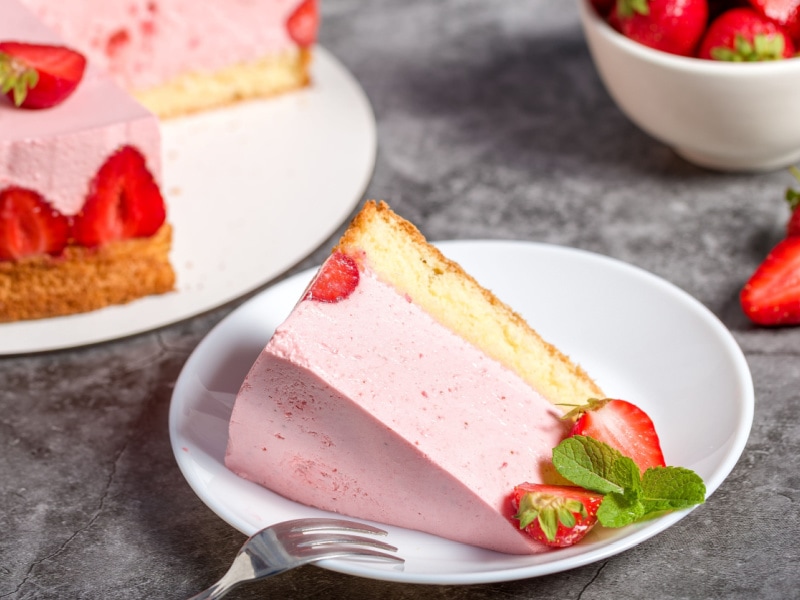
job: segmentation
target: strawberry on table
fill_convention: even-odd
[[[358,284],[360,276],[357,263],[349,256],[340,252],[334,252],[327,259],[305,293],[302,299],[330,303],[336,303],[346,298],[354,291]]]
[[[609,18],[610,22],[626,37],[657,50],[684,56],[693,56],[704,31],[708,17],[708,0],[617,0]]]
[[[757,324],[771,326],[800,324],[800,236],[786,237],[775,246],[746,283],[740,294],[741,307],[746,315]]]
[[[10,41],[1,41],[0,46],[0,91],[8,96],[18,107],[34,109],[50,108],[61,103],[75,91],[83,76],[87,60],[83,55],[67,47]]]
[[[571,546],[583,538],[597,522],[597,511],[603,499],[603,494],[591,492],[577,486],[564,486],[528,483],[515,486],[511,498],[512,506],[516,512],[514,518],[519,520],[519,527],[524,530],[533,538],[546,545],[559,548]]]
[[[792,57],[795,53],[794,45],[791,39],[779,25],[750,8],[744,7],[726,10],[710,24],[700,44],[697,54],[698,58],[734,62],[746,62],[779,60]]]
[[[642,472],[651,467],[662,467],[666,465],[659,439],[652,421],[644,411],[634,404],[621,399],[590,399],[587,404],[573,409],[564,418],[575,420],[569,436],[587,436],[607,444],[633,460]]]
[[[96,247],[112,241],[140,237],[147,237],[155,234],[164,222],[166,217],[165,205],[159,188],[146,166],[146,162],[142,154],[133,146],[124,146],[115,152],[100,168],[90,185],[90,190],[83,208],[74,218],[72,234],[76,243],[88,247]]]
[[[317,38],[319,23],[319,16],[317,0],[304,0],[287,19],[286,25],[289,36],[301,47],[308,47],[314,44]]]
[[[55,209],[35,191],[17,187],[10,187],[0,191],[0,260],[16,260],[27,257],[46,254],[57,255],[67,246],[69,230],[69,219]]]

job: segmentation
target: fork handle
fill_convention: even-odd
[[[240,584],[258,579],[262,579],[285,572],[289,568],[275,567],[260,562],[257,566],[253,564],[253,559],[246,551],[240,551],[228,570],[222,578],[206,590],[188,599],[189,600],[218,600]]]

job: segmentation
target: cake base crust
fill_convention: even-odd
[[[36,257],[15,262],[0,262],[0,322],[6,322],[53,317],[90,311],[116,304],[123,304],[142,297],[172,291],[175,285],[175,274],[168,259],[171,243],[172,230],[170,224],[165,224],[154,236],[113,242],[100,248],[90,249],[70,245],[61,256]]]
[[[266,57],[256,61],[234,65],[213,73],[192,72],[184,74],[168,82],[153,88],[134,91],[134,96],[146,107],[161,118],[170,118],[229,105],[244,100],[269,97],[307,86],[310,82],[310,66],[313,52],[309,49],[300,49],[286,52],[280,55]]]

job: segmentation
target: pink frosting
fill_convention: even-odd
[[[442,326],[421,309],[366,271],[353,295],[335,304],[301,301],[277,331],[252,368],[238,394],[231,419],[226,464],[234,472],[298,502],[348,515],[414,529],[503,552],[519,554],[545,551],[514,526],[508,497],[514,485],[527,481],[542,481],[549,469],[552,450],[567,432],[558,412],[520,378]]]
[[[149,168],[158,181],[161,176],[160,136],[157,120],[93,65],[89,65],[83,80],[73,95],[57,107],[41,110],[24,110],[15,108],[4,99],[0,99],[0,189],[14,185],[36,190],[64,214],[73,215],[81,208],[91,179],[110,154],[123,144],[133,144],[144,154]],[[42,43],[63,44],[62,40],[40,22],[16,0],[3,0],[2,18],[0,22],[0,39],[11,39]]]
[[[110,72],[119,84],[129,89],[143,89],[159,84],[187,70],[213,70],[238,62],[251,60],[295,46],[287,34],[285,22],[302,0],[227,0],[215,2],[190,0],[24,0],[43,20],[84,52],[91,61]]]

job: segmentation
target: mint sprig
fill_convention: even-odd
[[[605,495],[597,513],[599,524],[608,527],[620,527],[655,516],[666,511],[684,509],[704,502],[706,489],[702,479],[691,470],[680,467],[658,467],[647,469],[642,475],[635,462],[607,444],[587,436],[573,436],[562,441],[553,451],[553,464],[559,473],[574,484],[591,491]]]

